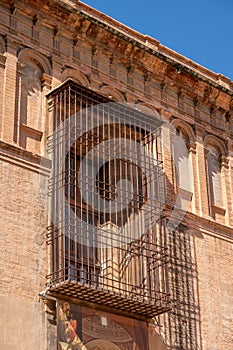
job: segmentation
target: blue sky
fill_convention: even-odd
[[[233,0],[159,0],[146,0],[142,1],[134,0],[85,0],[83,2],[136,30],[143,34],[147,34],[157,39],[164,45],[191,59],[196,62],[217,73],[221,73],[230,78],[233,82]]]

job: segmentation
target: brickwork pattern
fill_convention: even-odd
[[[194,139],[190,145],[193,170],[194,193],[189,211],[184,219],[194,237],[196,251],[193,257],[197,270],[197,291],[195,297],[200,309],[200,338],[195,345],[198,350],[229,350],[233,348],[232,330],[233,322],[232,268],[233,264],[232,244],[233,208],[232,196],[233,180],[233,82],[221,75],[215,74],[168,49],[152,38],[139,34],[82,3],[71,1],[50,2],[50,8],[45,0],[36,1],[24,0],[11,7],[8,0],[2,0],[0,4],[0,77],[1,81],[0,94],[0,162],[1,254],[0,270],[1,274],[0,294],[1,300],[1,347],[10,349],[56,350],[56,327],[48,308],[38,296],[39,292],[44,290],[49,266],[48,249],[45,243],[47,216],[39,191],[39,171],[47,178],[49,170],[49,161],[46,169],[40,170],[41,157],[48,157],[45,150],[46,140],[52,131],[52,115],[48,110],[45,94],[68,77],[72,77],[82,84],[117,100],[149,107],[159,112],[168,122],[176,118],[193,131]],[[211,214],[207,182],[205,151],[205,135],[213,135],[224,144],[227,150],[222,170],[224,205],[213,218]],[[42,96],[41,118],[38,129],[33,125],[22,125],[20,117],[21,78],[24,64],[28,57],[39,67]],[[163,150],[167,189],[167,197],[170,203],[174,200],[176,193],[172,160],[168,151]],[[151,347],[177,349],[175,343],[165,346],[164,342],[170,327],[166,324],[167,329],[153,329],[154,334],[160,333],[160,339],[150,337]],[[27,131],[28,142],[22,143],[22,130]],[[177,68],[182,68],[179,74]]]

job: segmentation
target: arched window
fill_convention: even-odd
[[[208,186],[209,194],[209,198],[210,204],[211,206],[220,207],[220,209],[223,205],[222,188],[221,167],[221,155],[218,149],[214,146],[210,144],[209,143],[206,147],[206,155],[207,177]]]
[[[209,214],[217,221],[224,223],[225,221],[225,212],[226,214],[225,206],[226,194],[225,173],[224,169],[225,169],[226,162],[222,160],[226,159],[227,153],[227,148],[224,141],[212,135],[207,135],[204,141],[205,151],[206,173],[207,187],[208,191],[209,209]]]
[[[50,76],[50,65],[47,58],[31,49],[26,48],[19,51],[18,58],[16,88],[16,108],[14,128],[14,140],[22,147],[32,152],[37,153],[41,151],[41,143],[45,127],[44,98],[46,93],[50,88],[51,77]]]
[[[35,129],[40,129],[41,127],[40,122],[41,124],[41,94],[42,90],[41,79],[42,72],[40,68],[36,63],[29,59],[24,63],[22,79],[21,82],[21,102],[20,107],[21,105],[20,111],[21,123]]]
[[[189,206],[192,199],[193,189],[193,174],[192,161],[190,151],[190,141],[188,136],[184,129],[177,126],[174,131],[175,135],[173,135],[172,140],[172,154],[174,165],[173,167],[174,171],[174,181],[178,197],[177,199],[177,203],[182,210],[187,210]]]

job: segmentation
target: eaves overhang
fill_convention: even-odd
[[[172,58],[165,54],[159,49],[160,44],[158,41],[158,46],[154,49],[148,46],[142,42],[136,39],[120,30],[118,30],[115,26],[113,27],[109,24],[82,10],[76,12],[79,16],[85,19],[107,31],[115,35],[140,49],[145,51],[169,64],[175,68],[179,71],[185,72],[194,77],[202,81],[207,83],[215,88],[219,89],[221,91],[233,96],[233,89],[227,88],[202,74],[203,73],[198,72],[198,68],[195,70],[190,67],[182,62],[182,60],[177,60]],[[218,79],[219,75],[210,71],[208,72],[216,76],[216,79]],[[175,54],[181,58],[186,58],[176,52]],[[141,35],[145,42],[147,36]],[[224,78],[230,81],[231,80],[219,74]],[[151,40],[155,40],[152,37]],[[196,63],[192,62],[198,66]],[[205,68],[206,72],[208,70]]]

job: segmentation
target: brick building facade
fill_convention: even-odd
[[[160,44],[157,40],[134,31],[79,1],[10,1],[0,0],[0,141],[1,173],[1,285],[1,349],[36,349],[129,350],[176,349],[231,350],[233,346],[233,293],[232,283],[233,261],[232,246],[233,206],[232,198],[233,176],[233,84],[228,78],[210,71]],[[132,195],[126,209],[113,212],[99,209],[101,198],[108,203],[119,197],[117,182],[125,178],[126,197]],[[95,201],[92,187],[87,187],[92,180],[100,196],[97,208],[90,208]],[[84,156],[103,142],[107,142],[102,155],[99,147],[90,160]],[[132,143],[143,150],[138,158],[130,158]],[[125,139],[124,149],[120,142],[116,151],[112,149],[112,140]],[[77,173],[81,162],[84,166],[81,181]],[[101,165],[97,173],[91,171],[93,163]],[[107,152],[109,161],[102,161]],[[81,199],[86,190],[88,198]],[[86,184],[77,189],[82,180]]]

